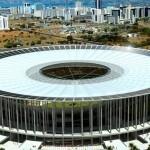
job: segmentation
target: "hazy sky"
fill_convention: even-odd
[[[64,5],[66,0],[0,0],[0,6],[10,6],[22,4],[24,2],[28,2],[32,3],[41,2],[47,4],[55,5],[59,6],[63,6]],[[113,5],[117,3],[115,2],[120,3],[131,2],[136,3],[140,3],[138,2],[142,3],[140,2],[149,3],[150,5],[150,0],[102,0],[103,2],[103,6],[112,5],[113,3]],[[82,0],[84,4],[84,5],[89,6],[94,5],[94,0]],[[69,6],[74,6],[74,4],[75,0],[68,0],[69,4]]]

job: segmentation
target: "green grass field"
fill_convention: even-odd
[[[33,102],[29,102],[28,105],[28,106],[37,107],[43,108],[41,107],[52,109],[50,108],[63,109],[61,108],[71,109],[72,107],[77,109],[78,108],[82,108],[80,107],[85,108],[87,107],[88,108],[91,106],[95,106],[100,105],[98,104],[103,102],[91,101],[93,102],[89,101],[74,101],[76,102],[67,101],[69,102],[63,101],[47,102],[42,101],[44,102],[36,101],[31,101]]]

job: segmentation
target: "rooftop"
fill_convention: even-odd
[[[150,64],[149,53],[147,50],[147,55],[143,55],[135,52],[138,50],[133,48],[117,47],[112,47],[102,46],[97,49],[88,48],[84,49],[81,46],[79,49],[60,46],[53,47],[57,50],[51,50],[47,51],[44,47],[42,51],[34,50],[35,52],[26,53],[22,54],[19,52],[16,56],[17,51],[13,51],[15,55],[1,59],[0,60],[0,78],[2,79],[0,82],[0,90],[5,92],[23,95],[42,97],[57,98],[85,98],[98,97],[113,96],[118,95],[120,96],[124,94],[127,95],[131,93],[137,93],[140,91],[146,90],[146,92],[149,92],[150,84]],[[70,64],[72,62],[87,63],[91,63],[97,65],[102,65],[110,68],[110,73],[103,76],[97,77],[90,79],[67,80],[47,77],[40,73],[40,69],[49,66],[56,64],[66,63]],[[25,50],[28,51],[32,51],[33,47]],[[6,55],[8,53],[3,53]],[[140,50],[144,52],[144,50]]]

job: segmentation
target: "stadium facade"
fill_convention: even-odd
[[[150,52],[145,50],[128,47],[107,46],[99,45],[58,45],[54,46],[36,47],[12,50],[0,53],[0,134],[10,134],[12,138],[17,136],[18,140],[23,138],[30,139],[30,138],[41,139],[49,142],[54,145],[56,144],[61,145],[69,144],[76,145],[81,144],[98,143],[103,141],[103,139],[120,138],[125,136],[127,141],[131,133],[135,138],[138,136],[138,132],[145,132],[150,129],[150,56],[149,58]]]

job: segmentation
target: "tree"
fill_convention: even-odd
[[[43,36],[42,37],[41,35],[40,40],[46,40],[47,38]]]
[[[108,28],[106,26],[104,29],[105,34],[106,33],[108,32]]]
[[[150,19],[149,17],[147,17],[143,18],[144,23],[145,22],[148,22]]]
[[[13,29],[11,26],[9,31],[11,31],[9,32],[13,31]]]
[[[107,147],[107,150],[113,150],[113,148],[114,147],[111,146]]]
[[[140,150],[132,143],[130,143],[129,146],[130,150]]]
[[[25,24],[21,24],[20,27],[22,29],[26,27],[26,25]]]
[[[39,40],[38,39],[37,44],[41,44],[41,40]]]
[[[89,30],[88,33],[89,34],[93,34],[93,31]]]
[[[6,48],[8,48],[17,47],[18,43],[13,41],[7,41],[4,46]]]
[[[35,44],[35,42],[33,40],[31,43],[31,46],[34,46]]]
[[[72,35],[68,35],[67,38],[68,42],[73,43],[73,36]]]
[[[142,34],[150,36],[150,28],[144,27],[146,28],[142,28],[141,31]]]
[[[150,150],[150,144],[147,149],[148,150]]]

